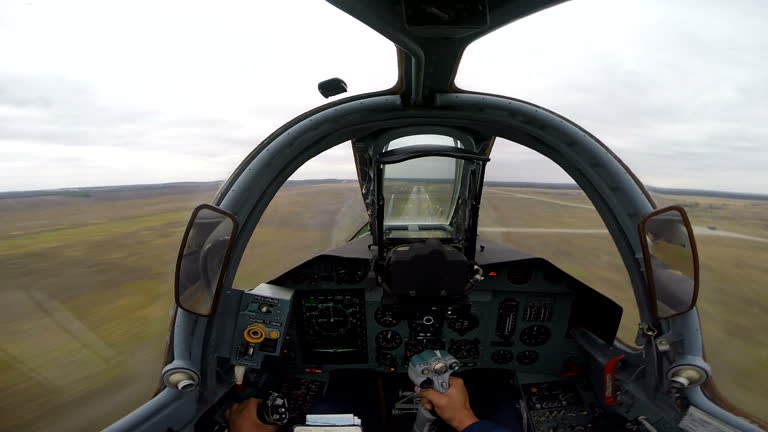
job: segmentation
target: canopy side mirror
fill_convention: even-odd
[[[238,230],[237,218],[229,212],[208,204],[202,204],[194,210],[187,226],[181,245],[177,261],[175,280],[175,298],[177,306],[189,312],[202,316],[209,316],[214,312],[229,260]]]
[[[647,277],[651,308],[654,316],[660,319],[667,319],[690,311],[696,304],[699,287],[699,260],[693,230],[686,212],[681,206],[670,206],[650,212],[639,222],[639,232],[644,258],[645,270]]]

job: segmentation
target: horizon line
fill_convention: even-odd
[[[152,187],[183,185],[223,184],[226,180],[222,179],[219,180],[181,181],[154,183],[112,184],[92,186],[76,186],[53,188],[10,190],[0,191],[0,198],[4,195],[29,194],[36,194],[41,197],[43,193],[68,192],[73,192],[111,188]],[[683,192],[689,192],[695,194],[701,194],[705,193],[758,198],[768,199],[768,193],[744,192],[729,190],[702,189],[683,187],[668,187],[643,184],[650,192],[665,193],[672,193],[683,196]],[[528,181],[486,180],[485,188],[494,184],[545,185],[566,187],[573,186],[578,188],[578,184],[574,182],[550,182]],[[285,183],[298,182],[343,181],[359,182],[356,178],[345,178],[321,177],[319,178],[297,179],[289,179]],[[402,180],[413,180],[404,177]]]

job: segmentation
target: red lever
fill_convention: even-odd
[[[572,360],[568,359],[565,363],[565,370],[559,374],[562,377],[566,377],[583,376],[586,372],[580,367]]]
[[[615,370],[618,364],[624,357],[624,355],[620,355],[607,361],[604,367],[604,403],[609,406],[617,406],[617,400],[615,394]]]

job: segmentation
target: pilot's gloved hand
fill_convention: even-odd
[[[419,390],[422,405],[425,409],[430,410],[434,409],[439,417],[443,419],[449,426],[460,432],[479,421],[471,409],[466,388],[462,379],[457,377],[449,377],[449,384],[450,386],[448,392],[444,394],[431,389]]]
[[[251,398],[243,402],[235,404],[226,410],[225,415],[228,421],[230,432],[275,432],[279,427],[275,425],[266,425],[259,420],[257,412],[260,405],[263,401],[259,399],[255,399]]]

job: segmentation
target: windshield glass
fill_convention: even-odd
[[[488,35],[467,47],[455,82],[462,89],[506,95],[539,104],[578,123],[608,145],[648,187],[659,207],[675,204],[684,206],[689,214],[698,245],[701,283],[697,307],[701,320],[707,362],[712,365],[714,382],[731,403],[765,419],[768,402],[768,371],[760,366],[768,359],[768,332],[755,332],[755,318],[768,308],[768,297],[762,289],[768,279],[768,169],[767,86],[768,62],[765,53],[765,25],[768,20],[768,8],[752,0],[735,0],[728,2],[591,0],[565,3],[521,20]],[[509,206],[520,214],[502,221],[508,226],[519,220],[521,228],[582,230],[579,238],[592,241],[588,230],[598,225],[576,215],[584,201],[572,201],[565,191],[547,190],[503,190],[483,195],[483,205],[495,205],[502,191],[528,205],[549,206],[544,217],[520,210],[529,207]],[[626,307],[621,337],[631,343],[637,330],[636,317],[626,318],[627,312],[636,308],[627,284],[619,285],[626,277],[621,266],[612,265],[601,272],[586,272],[576,275],[599,288]],[[522,181],[561,182],[566,181],[522,159],[512,168],[495,147],[486,180],[518,180],[517,173]],[[576,233],[560,238],[553,231],[542,231],[524,247],[535,247],[555,258],[567,251],[565,240],[574,239],[573,263],[581,261],[582,269],[599,268],[600,260],[578,251],[591,250],[575,243]],[[515,44],[515,55],[507,55],[509,44]],[[503,227],[487,219],[486,228]],[[551,234],[549,251],[542,239]],[[517,233],[517,239],[533,234]]]
[[[251,237],[237,271],[234,288],[248,290],[272,279],[307,259],[343,244],[355,235],[369,220],[360,193],[360,187],[355,177],[355,167],[350,143],[346,142],[327,150],[304,164],[291,177],[278,191],[267,207]],[[306,211],[308,204],[312,211]]]
[[[410,230],[420,230],[422,225],[447,225],[450,220],[457,190],[457,181],[461,171],[462,161],[446,157],[423,157],[395,164],[387,165],[384,170],[384,180],[383,189],[385,200],[385,211],[384,222],[385,226],[407,225],[412,226]]]
[[[445,235],[447,231],[439,229],[430,235],[429,232],[434,230],[434,225],[448,225],[455,202],[458,183],[460,179],[463,162],[449,157],[436,157],[428,156],[386,165],[384,171],[383,191],[385,203],[384,226],[397,230],[423,231],[417,237]],[[441,145],[461,147],[460,141],[448,136],[423,134],[403,137],[394,140],[387,145],[385,151],[415,145]],[[390,236],[396,235],[390,230]],[[402,231],[396,236],[403,236]]]
[[[328,101],[317,92],[317,82],[339,75],[350,88],[344,96],[389,88],[397,81],[396,48],[383,37],[325,1],[300,0],[288,2],[196,2],[106,1],[36,2],[9,0],[0,3],[0,254],[0,430],[69,432],[101,430],[146,402],[156,391],[165,355],[173,297],[174,264],[190,213],[197,204],[212,201],[221,183],[260,141],[293,117]],[[297,183],[281,192],[281,199],[259,227],[269,252],[260,257],[261,268],[242,272],[248,288],[279,271],[282,265],[343,242],[366,221],[349,145],[327,153],[322,164],[309,167],[299,179],[336,179],[328,187]]]
[[[460,142],[456,139],[450,136],[430,134],[420,134],[418,135],[412,135],[403,137],[393,140],[386,146],[386,150],[390,150],[415,145],[444,145],[449,146],[462,147]]]
[[[453,206],[456,189],[457,175],[460,171],[461,161],[446,157],[424,157],[386,166],[383,189],[386,203],[384,225],[413,224],[448,224]]]

